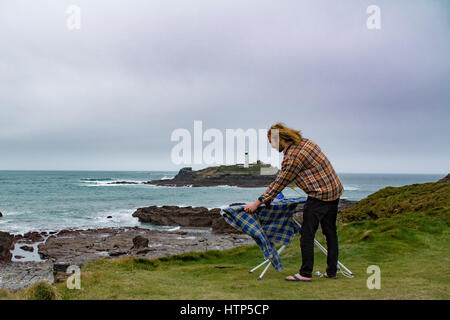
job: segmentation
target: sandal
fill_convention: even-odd
[[[307,282],[311,282],[311,279],[303,279],[299,278],[296,274],[289,276],[295,278],[293,279],[289,279],[285,278],[286,281],[294,281]]]

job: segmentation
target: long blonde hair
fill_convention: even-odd
[[[296,130],[288,127],[283,123],[282,122],[278,122],[270,127],[267,134],[270,139],[272,129],[278,129],[279,135],[279,137],[285,140],[285,141],[292,142],[299,145],[303,138],[300,130]]]

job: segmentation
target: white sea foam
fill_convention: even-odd
[[[223,185],[218,185],[215,187],[222,188],[239,188],[237,186]]]
[[[360,189],[360,187],[358,186],[350,185],[348,186],[344,185],[344,190],[351,191],[355,191]]]
[[[209,210],[217,208],[222,209],[229,207],[230,206],[226,204],[224,205],[220,205],[222,206],[208,208]]]
[[[160,179],[161,180],[169,180],[174,178],[174,176],[168,177],[169,176],[165,176]]]
[[[77,185],[84,186],[134,186],[139,185],[147,181],[141,180],[85,180],[87,181],[82,181],[82,183]],[[116,182],[123,182],[121,181],[132,182],[137,183],[135,184],[120,184]]]
[[[31,214],[31,211],[9,211],[7,212],[3,212],[3,217],[14,216],[18,215]]]
[[[128,225],[133,226],[139,224],[138,220],[131,215],[135,210],[125,209],[118,209],[120,210],[115,210],[97,213],[97,216],[93,218],[98,225],[103,225],[107,226],[116,225]],[[106,218],[110,216],[113,218]]]

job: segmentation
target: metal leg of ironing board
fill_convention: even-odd
[[[270,266],[271,264],[269,259],[267,259],[261,263],[257,266],[253,268],[253,269],[248,272],[251,273],[252,273],[259,268],[264,265],[267,264],[267,265],[262,272],[258,278],[258,280],[261,280],[267,270]],[[286,246],[284,245],[282,245],[277,251],[278,255],[279,254],[283,251]]]

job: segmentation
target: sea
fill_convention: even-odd
[[[0,211],[3,215],[0,219],[0,231],[16,234],[21,234],[31,231],[57,231],[63,229],[86,229],[112,227],[137,226],[151,228],[159,228],[146,223],[140,223],[137,218],[131,216],[137,208],[154,205],[199,206],[210,208],[222,208],[232,203],[241,202],[246,203],[255,201],[267,188],[241,188],[227,185],[211,187],[172,187],[148,185],[139,183],[152,180],[173,178],[177,172],[171,171],[0,171]],[[343,197],[350,200],[359,200],[387,186],[400,186],[418,183],[433,182],[442,178],[444,174],[369,174],[339,173],[345,189]],[[286,197],[306,196],[302,191],[286,188],[283,192]],[[140,184],[110,184],[119,181],[137,182]]]

